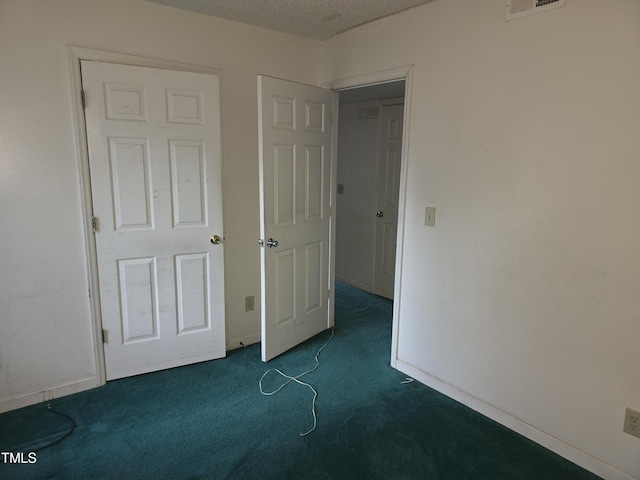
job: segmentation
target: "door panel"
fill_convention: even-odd
[[[265,362],[316,334],[330,327],[329,294],[331,151],[331,118],[333,94],[328,90],[264,76],[258,76],[259,109],[261,216],[261,237],[264,242],[261,250],[262,276],[262,358]],[[268,246],[268,239],[278,240],[277,246]]]
[[[116,230],[137,229],[153,229],[153,215],[150,191],[149,144],[147,139],[109,138],[109,159],[112,176],[112,193],[114,204],[114,210]]]
[[[214,75],[82,61],[82,77],[87,105],[85,109],[94,215],[97,220],[96,243],[102,324],[107,334],[104,348],[107,380],[225,356],[225,329],[223,244],[212,245],[209,239],[214,234],[223,235],[222,224],[221,168],[218,78]]]
[[[118,260],[119,285],[120,295],[120,306],[122,318],[122,336],[124,344],[158,338],[159,329],[158,320],[157,283],[158,285],[156,257],[134,259]]]
[[[379,157],[377,191],[377,211],[384,214],[376,218],[375,267],[373,293],[393,300],[395,273],[395,266],[397,233],[399,187],[400,179],[402,136],[404,109],[403,105],[382,106],[381,117],[380,155]]]
[[[204,142],[200,141],[169,140],[170,152],[171,178],[173,221],[173,227],[206,226],[206,202],[207,194],[205,173],[206,171]]]
[[[211,303],[210,292],[209,252],[202,253],[179,255],[175,256],[178,329],[178,335],[205,331],[210,328],[211,322],[209,307]]]

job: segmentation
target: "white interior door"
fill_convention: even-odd
[[[225,356],[225,328],[220,129],[218,77],[213,75],[86,61],[81,62],[94,215],[102,325],[105,333],[104,349],[107,380],[218,358]]]
[[[394,288],[397,235],[399,189],[400,181],[404,104],[397,105],[383,106],[381,110],[381,126],[377,190],[375,254],[373,293],[393,300]]]
[[[258,83],[260,167],[261,228],[262,358],[265,362],[329,327],[332,320],[330,313],[330,225],[332,149],[331,144],[332,105],[333,93],[329,90],[259,75]]]

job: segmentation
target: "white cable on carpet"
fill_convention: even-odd
[[[331,335],[325,343],[317,352],[315,356],[315,366],[311,369],[294,377],[287,375],[278,369],[274,368],[268,370],[264,373],[259,382],[260,393],[267,396],[273,395],[278,392],[292,381],[294,381],[299,384],[307,387],[314,392],[312,403],[313,426],[308,432],[298,434],[301,436],[305,436],[314,431],[316,428],[317,421],[315,405],[318,394],[316,390],[309,384],[300,380],[301,377],[316,370],[320,364],[319,360],[319,356],[322,351],[330,342],[334,335],[335,327],[332,327]],[[262,382],[266,375],[273,371],[276,372],[282,376],[288,379],[288,380],[275,390],[271,392],[265,392],[262,386]]]

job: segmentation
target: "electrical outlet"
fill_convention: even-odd
[[[251,311],[253,311],[255,307],[254,297],[253,295],[251,296],[246,296],[245,299],[245,310],[246,312]]]
[[[640,412],[627,407],[626,411],[624,424],[623,431],[629,434],[640,438]]]

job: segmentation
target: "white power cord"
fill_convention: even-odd
[[[325,343],[317,352],[315,356],[315,366],[311,369],[294,377],[287,375],[278,369],[274,368],[268,370],[264,373],[259,382],[259,386],[261,394],[268,396],[276,394],[292,381],[309,388],[314,394],[312,402],[313,427],[308,432],[298,434],[301,436],[306,436],[315,430],[317,424],[316,409],[315,407],[318,394],[316,390],[309,384],[300,380],[301,377],[316,370],[320,364],[319,360],[319,356],[322,351],[330,342],[334,335],[335,327],[332,327],[331,335]],[[276,390],[269,392],[264,392],[262,385],[262,380],[271,372],[276,372],[287,379],[287,381],[281,385]]]

